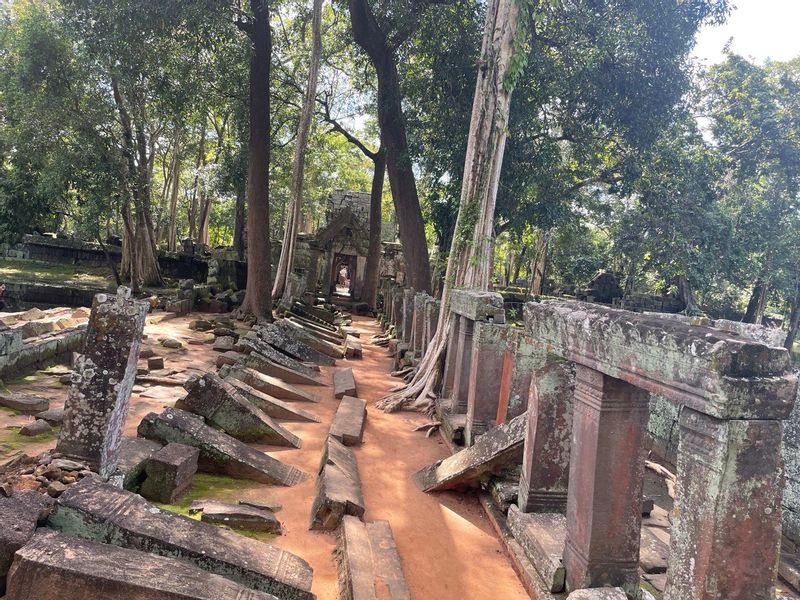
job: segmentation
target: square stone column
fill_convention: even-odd
[[[568,590],[618,585],[631,594],[639,587],[638,573],[641,515],[642,483],[644,471],[646,429],[648,417],[648,394],[641,389],[582,365],[576,365],[573,424],[570,457],[569,489],[567,504],[567,533],[563,560]]]
[[[392,323],[395,327],[395,338],[400,339],[402,335],[403,303],[403,289],[400,287],[396,287],[392,294]]]
[[[429,296],[426,301],[425,306],[425,317],[423,343],[423,351],[427,350],[427,347],[435,335],[438,325],[440,306],[440,302],[434,298]]]
[[[460,320],[457,315],[452,315],[448,336],[444,372],[440,397],[445,398],[452,398],[455,379],[458,349],[458,340],[459,336]]]
[[[472,361],[472,346],[475,321],[463,316],[455,316],[459,321],[458,334],[453,377],[452,402],[452,414],[466,414],[468,407],[469,378]]]
[[[780,450],[784,423],[777,420],[721,420],[684,407],[681,414],[675,506],[665,600],[773,600],[781,536],[781,502],[783,487],[783,463]]]
[[[477,437],[496,424],[496,420],[503,370],[504,359],[508,345],[509,326],[486,322],[475,322],[471,350],[470,366],[475,365],[467,373],[468,386],[467,393],[467,419],[464,433],[466,446],[471,446]]]
[[[532,380],[527,413],[528,417],[522,467],[517,504],[522,512],[565,513],[569,480],[570,452],[573,415],[573,400],[575,381],[575,365],[566,361],[556,361],[535,371]]]
[[[401,336],[397,337],[407,344],[411,341],[411,337],[413,322],[414,300],[415,291],[411,288],[407,288],[403,290],[402,303],[402,321]]]
[[[526,412],[529,402],[533,373],[547,364],[547,351],[543,345],[519,329],[510,329],[508,339],[507,349],[504,356],[497,410],[495,420],[498,425],[509,421],[517,416]]]
[[[87,329],[83,354],[77,359],[72,376],[72,382],[65,405],[64,420],[56,450],[71,458],[83,461],[105,478],[111,475],[116,469],[124,423],[127,415],[131,391],[135,380],[140,343],[148,305],[144,302],[131,300],[129,288],[120,287],[116,296],[103,293],[95,295]]]
[[[426,299],[430,297],[425,292],[414,294],[413,307],[413,312],[411,350],[415,356],[420,356],[424,349],[423,345],[424,337],[425,313],[425,307]]]

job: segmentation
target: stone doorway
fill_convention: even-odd
[[[353,298],[356,280],[356,274],[357,258],[355,255],[341,254],[334,254],[333,267],[331,275],[331,287],[330,294],[342,297]]]

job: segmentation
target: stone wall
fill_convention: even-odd
[[[795,550],[800,549],[800,407],[800,390],[798,390],[798,400],[795,405],[791,418],[785,422],[783,452],[785,475],[785,485],[783,501],[783,529],[784,541],[788,542],[789,546]]]

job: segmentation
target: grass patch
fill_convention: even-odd
[[[23,259],[7,258],[0,258],[0,280],[21,281],[35,281],[39,283],[58,283],[69,282],[93,285],[106,286],[112,281],[112,277],[107,267],[92,266],[83,264],[79,266],[68,264],[47,262]]]
[[[6,455],[17,450],[23,449],[27,445],[51,442],[55,442],[57,435],[57,429],[51,432],[29,437],[20,435],[19,432],[19,427],[10,426],[0,430],[0,455]]]

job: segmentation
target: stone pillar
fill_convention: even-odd
[[[465,373],[468,384],[467,395],[467,418],[465,428],[465,445],[471,446],[477,437],[495,425],[504,359],[510,327],[487,322],[476,322],[474,326],[474,332],[471,347],[471,358],[469,364],[476,366]]]
[[[546,365],[547,353],[544,346],[518,329],[510,329],[507,349],[504,356],[497,410],[495,420],[498,425],[509,421],[517,416],[526,412],[528,406],[533,373],[538,369]]]
[[[83,354],[77,359],[65,408],[64,420],[56,450],[71,458],[86,462],[103,477],[109,477],[116,468],[123,427],[127,414],[131,391],[136,375],[139,348],[148,304],[130,299],[130,290],[120,286],[116,296],[102,293],[95,296],[85,338]]]
[[[425,318],[423,344],[423,351],[426,351],[428,345],[435,335],[438,324],[440,305],[439,301],[429,296],[426,301],[425,308]]]
[[[784,423],[777,420],[720,420],[684,407],[680,419],[676,497],[665,600],[773,600],[781,535],[781,502],[783,487],[783,463],[780,450]]]
[[[316,297],[319,280],[319,262],[320,252],[318,248],[314,246],[309,246],[309,262],[308,269],[306,273],[306,289],[312,292]]]
[[[413,314],[411,344],[411,350],[416,357],[420,356],[424,348],[423,343],[425,319],[425,301],[429,297],[426,293],[422,292],[414,295],[413,306]]]
[[[522,512],[539,512],[562,513],[566,512],[570,458],[570,444],[572,431],[574,386],[575,382],[574,364],[564,361],[557,361],[536,370],[533,376],[529,396],[527,426],[518,498],[518,506]]]
[[[395,338],[400,339],[402,332],[402,313],[403,293],[403,289],[398,286],[392,291],[392,322],[395,327]]]
[[[441,398],[452,398],[455,381],[456,368],[458,351],[458,344],[460,321],[458,315],[452,315],[448,336],[444,373],[441,394]]]
[[[643,390],[582,365],[577,364],[567,510],[567,531],[563,562],[565,566],[568,590],[608,586],[621,586],[630,594],[638,588],[639,580],[638,572],[641,516],[642,481],[644,472],[645,446],[644,442],[648,416],[648,394]]]
[[[468,407],[469,378],[472,360],[472,346],[475,321],[463,316],[455,316],[459,321],[457,345],[453,377],[452,410],[453,414],[466,414]]]
[[[414,300],[414,296],[415,292],[413,288],[407,288],[403,290],[402,309],[402,320],[403,324],[402,329],[402,341],[408,344],[411,340],[411,335],[413,322]]]

